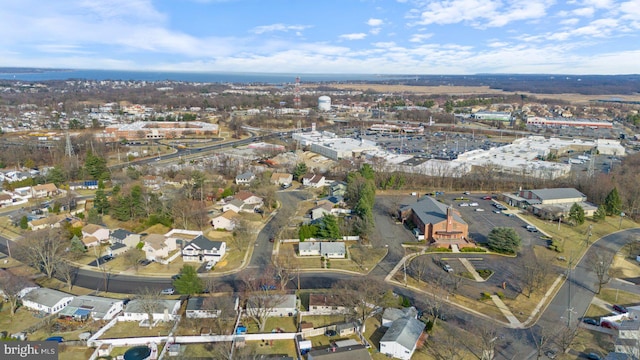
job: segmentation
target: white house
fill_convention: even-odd
[[[47,183],[49,184],[36,185],[31,188],[32,197],[35,198],[39,198],[50,197],[58,194],[59,191],[56,186],[52,183]]]
[[[64,215],[51,215],[44,218],[36,219],[32,220],[28,222],[28,225],[33,231],[47,228],[57,228],[61,227],[61,221],[67,217]]]
[[[248,184],[254,180],[255,178],[255,174],[251,172],[246,172],[236,176],[235,181],[236,184]]]
[[[177,315],[180,305],[180,300],[151,300],[156,302],[155,309],[151,314],[154,321],[169,321],[175,319],[180,315]],[[148,320],[149,317],[145,309],[145,304],[142,302],[147,300],[133,299],[125,307],[121,318],[120,319],[124,321],[139,321]]]
[[[327,242],[309,241],[299,242],[299,256],[323,256],[329,258],[342,259],[346,257],[346,248],[344,242]]]
[[[226,242],[212,241],[201,235],[199,235],[184,246],[182,250],[183,262],[198,262],[200,263],[212,261],[216,263],[226,254]]]
[[[176,239],[171,237],[165,237],[165,235],[157,234],[150,234],[143,239],[144,244],[142,248],[148,260],[157,261],[168,257],[169,253],[177,249]]]
[[[92,236],[96,238],[101,242],[109,241],[109,229],[95,224],[86,224],[82,229],[82,233],[83,237],[87,237]]]
[[[326,180],[324,176],[320,174],[316,174],[310,173],[303,176],[302,181],[303,186],[309,187],[318,188],[325,186],[325,182]]]
[[[23,306],[32,310],[51,314],[58,313],[73,300],[74,296],[66,293],[51,289],[45,288],[36,288],[24,295],[22,302]]]
[[[293,176],[292,174],[284,173],[273,173],[270,179],[270,183],[277,185],[287,185],[292,183],[293,181]]]
[[[185,315],[188,318],[215,318],[221,315],[222,311],[229,311],[233,310],[236,314],[239,309],[239,298],[236,296],[219,296],[215,297],[189,297],[187,305]]]
[[[96,320],[112,320],[117,314],[123,310],[124,306],[123,300],[114,299],[102,297],[84,295],[74,298],[59,314],[60,317],[68,317],[77,320],[86,320],[90,318]]]
[[[266,310],[270,317],[274,317],[293,316],[297,314],[297,300],[296,295],[290,294],[276,294],[272,295],[264,294],[257,294],[253,295],[250,295],[247,301],[246,310],[247,314],[255,313],[261,309]]]
[[[96,237],[92,236],[86,236],[81,239],[82,243],[88,248],[90,247],[99,246],[100,244],[99,240]]]
[[[0,194],[0,207],[9,206],[13,204],[13,197],[12,195],[8,193],[3,192],[1,193]]]
[[[263,202],[263,199],[248,191],[239,191],[235,196],[234,194],[234,198],[237,199],[241,200],[244,204],[249,205],[253,205],[262,206]]]
[[[228,231],[232,231],[235,227],[237,222],[236,220],[237,216],[237,213],[231,210],[229,210],[224,212],[220,215],[211,219],[211,224],[214,229],[223,229]]]
[[[400,318],[393,322],[380,340],[380,352],[391,357],[404,360],[410,360],[416,348],[416,345],[425,327],[425,323],[413,318]]]
[[[343,314],[348,312],[348,310],[344,305],[341,300],[334,295],[330,294],[319,293],[315,294],[309,294],[309,314],[314,315],[324,315]]]
[[[381,325],[385,327],[390,327],[393,322],[401,318],[410,318],[417,319],[418,312],[415,307],[409,307],[400,309],[396,308],[392,308],[388,307],[384,311],[382,315],[382,321]]]
[[[232,211],[233,212],[238,213],[242,210],[244,203],[242,200],[236,199],[234,198],[233,200],[223,205],[222,210],[224,212]]]

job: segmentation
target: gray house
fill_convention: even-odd
[[[392,323],[389,328],[380,340],[380,353],[396,358],[404,360],[409,360],[415,351],[417,343],[420,338],[425,327],[424,323],[418,320],[411,318],[400,318]]]

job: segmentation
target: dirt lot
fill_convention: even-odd
[[[501,94],[508,95],[515,94],[515,92],[509,92],[497,89],[492,89],[486,86],[479,87],[465,86],[418,86],[396,85],[372,84],[331,84],[329,86],[341,89],[352,89],[364,91],[368,89],[372,89],[378,92],[402,92],[413,93],[423,95],[463,95],[486,94]],[[595,95],[567,94],[537,94],[522,92],[517,93],[539,98],[552,98],[565,100],[574,103],[586,103],[594,99]],[[606,95],[605,98],[619,98],[628,101],[640,101],[640,95]],[[314,85],[305,85],[306,88],[310,88]]]

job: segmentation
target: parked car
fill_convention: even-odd
[[[470,203],[469,206],[474,207],[476,207],[480,205],[476,202],[472,202],[474,203]]]
[[[145,266],[149,265],[152,261],[148,259],[143,259],[139,261],[139,263],[141,266]]]
[[[274,237],[270,237],[269,240],[269,242],[274,243],[275,240]]]
[[[501,210],[493,210],[494,213],[499,214],[501,213]]]
[[[452,267],[449,264],[445,264],[441,267],[447,272],[452,272],[454,271]]]
[[[326,330],[325,333],[326,336],[331,337],[338,335],[336,334],[338,333],[334,330]]]
[[[113,260],[114,257],[111,255],[106,255],[102,257],[102,261],[105,262],[107,262]]]
[[[554,359],[556,358],[558,354],[556,350],[550,349],[544,352],[545,356],[546,356],[550,359]]]
[[[469,205],[469,203],[460,203],[459,206],[462,207],[468,207]]]
[[[485,210],[481,208],[478,208],[474,210],[477,212],[481,212],[485,211]]]
[[[169,288],[161,290],[160,294],[163,295],[173,295],[175,293],[175,289],[173,288]]]
[[[511,213],[505,213],[506,216],[511,217],[515,217],[515,214]]]
[[[213,261],[209,261],[205,266],[205,270],[208,271],[209,271],[214,268],[214,263]]]
[[[182,274],[176,274],[172,276],[171,279],[174,280],[180,279],[181,275]]]
[[[468,191],[463,192],[464,195],[470,195],[470,192]]]
[[[613,306],[613,310],[620,313],[626,313],[628,312],[627,308],[621,305],[616,305],[618,304],[614,305]]]
[[[587,359],[592,360],[601,360],[601,358],[598,354],[594,353],[590,353],[586,355]]]
[[[597,320],[592,318],[584,318],[583,321],[583,323],[591,325],[597,326],[599,325]]]
[[[492,200],[492,197],[490,196],[485,196],[481,199],[486,200]]]

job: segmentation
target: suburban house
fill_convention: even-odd
[[[272,317],[293,316],[297,314],[297,299],[296,295],[290,294],[277,294],[271,295],[259,294],[255,296],[249,296],[246,306],[246,313],[251,314],[261,310],[261,306],[265,306],[264,310]],[[268,309],[266,305],[266,304],[268,304]]]
[[[618,335],[615,341],[614,348],[615,352],[624,353],[639,358],[640,358],[640,337],[640,320],[636,319],[631,320],[623,320],[618,327]]]
[[[239,309],[239,297],[235,296],[219,296],[215,297],[190,297],[187,303],[185,315],[188,318],[217,318],[223,311],[227,312],[233,310],[236,314]]]
[[[51,197],[57,195],[59,192],[58,188],[52,183],[46,183],[48,184],[36,185],[31,188],[31,194],[33,198],[40,198]]]
[[[63,292],[47,288],[36,288],[25,294],[22,298],[22,305],[27,308],[36,311],[42,312],[48,314],[54,314],[59,312],[73,300],[74,296]]]
[[[417,309],[414,307],[408,307],[400,309],[396,308],[385,308],[382,317],[382,321],[381,325],[386,327],[390,327],[393,322],[398,319],[403,318],[410,318],[417,319],[418,313]]]
[[[371,360],[372,358],[367,348],[363,345],[353,345],[351,346],[346,346],[342,347],[334,346],[326,349],[312,350],[307,353],[307,359],[310,360]]]
[[[27,225],[33,230],[39,230],[47,228],[58,228],[61,226],[61,222],[66,219],[66,215],[51,215],[46,217],[38,219],[30,220]]]
[[[0,193],[0,207],[9,206],[13,204],[13,197],[11,194],[3,193]]]
[[[422,322],[413,318],[401,318],[394,321],[385,333],[380,340],[380,353],[396,358],[404,360],[410,360],[416,348],[417,343],[421,336],[426,325]]]
[[[237,216],[237,213],[231,210],[229,210],[222,213],[222,214],[211,219],[211,224],[214,229],[223,229],[228,231],[232,231],[235,227],[237,222],[236,220]]]
[[[98,241],[103,242],[108,241],[110,237],[109,229],[95,224],[86,224],[82,229],[82,233],[83,237],[87,237],[92,236],[98,239]]]
[[[334,181],[329,185],[330,193],[331,196],[340,197],[344,197],[346,193],[347,188],[347,184],[345,182],[341,181]]]
[[[112,231],[109,237],[109,241],[113,244],[124,244],[126,247],[131,248],[136,247],[141,240],[141,235],[133,233],[123,229],[117,229]]]
[[[292,174],[284,173],[273,173],[270,179],[270,183],[277,185],[287,185],[292,183],[293,181],[293,176]]]
[[[414,203],[407,205],[402,205],[399,210],[399,217],[403,222],[409,220],[415,225],[418,236],[423,236],[427,242],[437,247],[450,247],[455,245],[460,248],[465,247],[473,247],[476,245],[468,240],[468,224],[463,220],[458,211],[447,205],[439,202],[435,198],[428,196],[423,196]]]
[[[156,302],[155,310],[151,313],[153,321],[168,321],[178,318],[178,311],[180,307],[180,300],[162,300],[152,300]],[[148,320],[149,318],[145,308],[144,300],[134,299],[129,302],[125,307],[123,311],[122,318],[123,321],[139,321]]]
[[[111,320],[124,309],[124,301],[122,300],[86,295],[75,297],[59,314],[59,317],[66,317],[82,321],[87,320],[90,318],[94,320]]]
[[[311,173],[304,175],[302,178],[302,185],[307,187],[318,188],[325,186],[325,180],[326,180],[324,176],[320,174],[316,174],[318,175]]]
[[[182,250],[182,257],[184,262],[198,262],[200,263],[213,261],[215,264],[226,254],[226,242],[214,241],[208,239],[202,235],[199,235],[184,246]]]
[[[251,172],[246,172],[236,176],[235,181],[236,184],[248,184],[254,180],[255,178],[255,174]]]
[[[331,258],[342,259],[346,257],[346,248],[344,242],[329,242],[309,241],[299,242],[299,256],[323,256],[327,258]]]
[[[98,188],[98,180],[86,180],[84,181],[70,182],[69,185],[69,190],[88,189],[92,189],[94,190]]]
[[[309,294],[309,304],[308,311],[310,315],[322,315],[341,314],[347,312],[348,310],[336,296],[331,294]]]
[[[324,217],[325,215],[332,214],[333,204],[329,202],[326,202],[321,205],[315,207],[310,210],[311,218],[313,220],[319,219]]]
[[[131,248],[127,247],[124,243],[115,243],[110,245],[107,251],[107,254],[112,256],[116,256],[124,253]]]
[[[148,260],[157,261],[169,257],[169,253],[177,249],[176,240],[175,238],[168,238],[164,235],[158,234],[150,234],[142,240],[144,244],[142,248]]]
[[[240,191],[235,195],[231,201],[223,205],[222,210],[224,212],[229,211],[233,211],[237,213],[243,211],[252,213],[263,205],[263,199],[250,192],[246,191]]]
[[[83,237],[81,240],[85,247],[89,248],[90,247],[98,246],[100,245],[100,241],[94,236],[85,236],[87,237]]]

